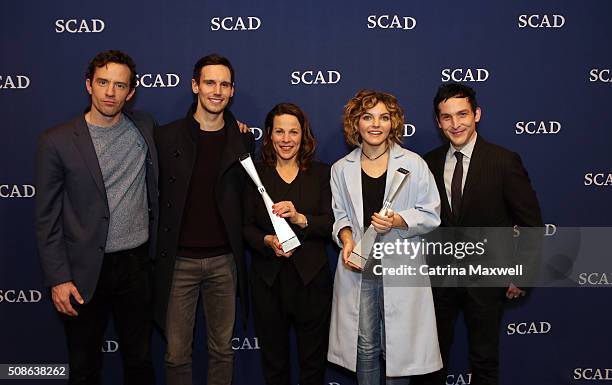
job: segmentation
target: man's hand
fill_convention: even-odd
[[[281,243],[279,241],[276,235],[266,235],[264,238],[264,244],[272,249],[277,257],[289,257],[293,254],[293,250],[292,250],[288,252],[284,252],[282,249]]]
[[[517,298],[524,296],[527,292],[523,290],[511,283],[508,288],[506,293],[506,297],[511,300]]]
[[[238,127],[241,133],[250,133],[251,131],[249,127],[244,123],[240,121],[237,121]]]
[[[79,304],[83,304],[84,302],[81,296],[73,282],[69,281],[52,287],[51,291],[52,293],[52,300],[57,311],[64,314],[71,316],[77,316],[78,314],[72,306],[70,302],[70,298],[72,295]]]

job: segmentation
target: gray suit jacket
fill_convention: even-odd
[[[72,280],[86,303],[92,298],[98,281],[103,259],[108,230],[110,215],[104,183],[94,146],[83,114],[68,122],[44,131],[39,137],[36,155],[36,228],[38,248],[44,276],[45,285],[52,286]],[[158,211],[158,191],[157,187],[158,171],[157,153],[153,137],[153,131],[156,124],[153,118],[144,112],[132,111],[124,111],[125,115],[131,119],[139,130],[148,147],[146,159],[146,178],[149,209],[149,256],[154,257],[156,240]]]

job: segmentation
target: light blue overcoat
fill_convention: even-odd
[[[435,315],[431,289],[428,285],[412,284],[397,277],[383,275],[386,358],[386,376],[405,376],[427,373],[440,369],[442,365],[437,336]],[[429,232],[439,225],[440,200],[434,179],[425,162],[420,156],[397,145],[391,145],[386,179],[385,200],[395,170],[400,167],[410,171],[409,179],[396,198],[392,209],[402,217],[408,226],[407,230],[393,229],[379,238],[380,243],[406,239],[418,242],[421,235]],[[340,253],[335,276],[329,342],[328,361],[356,372],[356,365],[361,274],[345,266]],[[342,247],[337,233],[346,226],[351,227],[354,239],[357,243],[363,235],[363,212],[361,174],[361,146],[336,162],[331,169],[332,202],[335,219],[332,236],[337,244]],[[407,261],[408,255],[385,255],[381,261],[382,267],[397,267]],[[417,261],[424,262],[423,254],[417,256]]]

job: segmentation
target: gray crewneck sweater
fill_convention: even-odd
[[[148,240],[148,204],[147,200],[145,160],[148,149],[145,141],[132,121],[121,113],[121,118],[115,125],[108,127],[100,127],[88,123],[89,132],[93,142],[104,181],[110,213],[108,234],[105,249],[107,253],[134,248],[142,244]]]

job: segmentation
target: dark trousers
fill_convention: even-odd
[[[253,273],[251,279],[255,330],[261,347],[263,369],[265,380],[268,385],[291,385],[290,364],[290,330],[292,325],[295,331],[300,372],[299,377],[299,385],[322,385],[324,381],[331,307],[332,289],[331,274],[327,265],[305,286],[292,261],[288,259],[283,265],[272,286],[268,286],[265,281]]]
[[[151,357],[152,309],[151,282],[151,266],[146,245],[134,249],[105,254],[97,287],[91,301],[83,305],[72,305],[78,313],[76,317],[62,315],[67,340],[70,370],[69,384],[101,384],[101,373],[103,358],[102,347],[109,316],[113,315],[115,329],[118,336],[119,350],[123,363],[124,384],[154,384],[154,374]]]
[[[468,333],[469,351],[469,358],[472,374],[471,385],[497,385],[499,381],[499,340],[500,324],[503,311],[505,288],[481,287],[434,287],[433,292],[439,343],[444,367],[439,371],[425,375],[412,377],[415,385],[446,385],[449,353],[454,334],[455,323],[459,312],[463,310]]]

